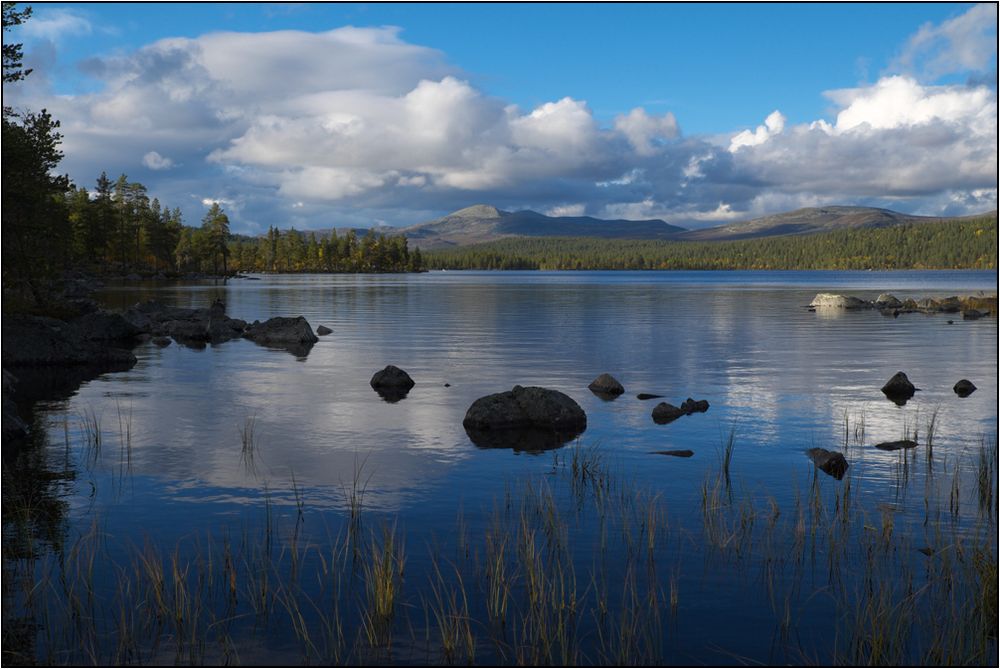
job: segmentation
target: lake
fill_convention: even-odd
[[[870,298],[887,291],[901,299],[996,292],[996,272],[906,272],[438,272],[398,275],[261,275],[259,280],[108,286],[96,296],[104,305],[122,309],[150,297],[175,306],[206,306],[221,298],[230,316],[247,320],[298,315],[334,330],[301,356],[239,340],[199,348],[140,344],[133,369],[88,380],[69,397],[40,401],[34,408],[35,439],[28,462],[5,462],[5,488],[18,476],[39,488],[24,520],[4,510],[5,547],[30,542],[29,550],[5,551],[5,575],[45,583],[93,551],[86,591],[106,620],[52,632],[74,600],[65,588],[35,593],[5,587],[5,612],[13,601],[26,654],[57,663],[97,661],[295,663],[325,661],[437,664],[472,657],[479,663],[853,663],[876,656],[873,643],[836,644],[868,635],[870,581],[894,564],[884,596],[913,604],[907,624],[930,631],[936,600],[914,598],[948,546],[992,546],[983,559],[996,567],[997,319],[963,320],[960,313],[883,315],[876,311],[808,311],[805,307],[819,291]],[[461,425],[473,400],[517,385],[544,386],[570,395],[587,412],[587,429],[574,443],[544,452],[476,447]],[[204,625],[171,625],[163,602],[158,624],[124,625],[121,601],[159,602],[142,557],[152,550],[165,565],[191,566],[172,582],[204,588],[206,604],[185,614]],[[385,402],[368,386],[371,375],[389,363],[405,369],[417,383],[401,402]],[[510,610],[497,628],[489,563],[502,533]],[[805,452],[814,446],[844,452],[851,465],[843,481],[819,473]],[[687,397],[709,400],[710,408],[662,426],[650,414],[660,400],[679,405]],[[396,564],[396,606],[390,613],[374,607],[378,568]],[[901,369],[920,390],[904,407],[888,401],[879,388]],[[937,645],[907,637],[883,660],[934,661]],[[220,584],[202,577],[228,560],[240,581],[227,614]],[[623,382],[626,394],[607,402],[586,388],[603,371]],[[336,588],[321,581],[340,546],[347,547]],[[283,583],[251,607],[261,573]],[[914,436],[917,449],[884,452],[873,445]],[[979,389],[959,399],[951,386],[966,377]],[[531,584],[534,548],[546,588]],[[686,459],[652,453],[676,448],[694,451]],[[309,606],[292,605],[290,579]],[[852,513],[841,535],[833,518]],[[995,635],[982,651],[996,657]],[[640,391],[664,398],[639,401]]]

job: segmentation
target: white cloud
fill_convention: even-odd
[[[866,124],[870,129],[889,129],[930,124],[937,121],[962,125],[978,136],[996,131],[996,92],[985,87],[947,86],[923,86],[911,78],[900,76],[882,78],[872,86],[858,89],[846,89],[826,92],[826,96],[844,108],[838,114],[831,132],[845,132]]]
[[[655,154],[661,147],[665,140],[676,138],[679,134],[679,127],[673,114],[669,111],[660,117],[650,116],[641,108],[635,108],[629,114],[616,117],[614,127],[626,137],[631,145],[640,156],[647,156]]]
[[[559,217],[577,217],[584,216],[586,211],[586,205],[583,203],[576,203],[572,204],[566,204],[554,206],[547,209],[543,212],[548,216]]]
[[[153,170],[166,170],[171,168],[175,165],[172,160],[159,154],[157,151],[150,151],[143,155],[142,161],[143,165]]]
[[[72,11],[61,9],[56,9],[34,16],[20,27],[21,34],[26,39],[35,39],[56,40],[67,35],[73,35],[88,34],[92,32],[93,26],[87,19]]]
[[[935,80],[947,74],[969,72],[996,71],[998,10],[996,3],[982,3],[974,6],[961,15],[937,25],[930,23],[924,25],[910,38],[893,64],[892,69],[912,74],[919,73],[926,79]]]
[[[776,109],[765,120],[764,124],[758,126],[754,131],[744,130],[732,137],[729,149],[732,153],[745,146],[755,146],[765,143],[770,137],[782,133],[787,118]]]

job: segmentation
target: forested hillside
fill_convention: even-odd
[[[451,269],[599,269],[603,270],[688,269],[995,269],[997,259],[997,220],[994,216],[920,224],[907,224],[875,229],[847,229],[804,236],[772,237],[734,241],[703,242],[574,238],[527,238],[507,239],[473,246],[426,252],[424,262],[428,268]]]
[[[406,238],[401,236],[390,237],[370,231],[359,238],[353,230],[339,236],[335,230],[324,236],[294,230],[282,231],[272,227],[265,237],[239,237],[230,242],[229,249],[232,269],[247,272],[390,272],[421,271],[423,263],[420,249],[409,250]]]

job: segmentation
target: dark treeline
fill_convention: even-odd
[[[335,231],[318,239],[315,233],[306,233],[294,230],[282,231],[272,227],[264,238],[236,237],[228,244],[232,268],[238,271],[253,272],[395,272],[420,271],[424,265],[420,249],[409,250],[406,238],[401,236],[388,237],[369,231],[359,238],[352,229],[339,237]]]
[[[863,229],[847,229],[826,233],[727,241],[694,242],[651,240],[618,240],[583,238],[512,238],[471,246],[426,252],[424,265],[433,269],[641,270],[662,269],[718,270],[723,269],[828,269],[835,270],[884,269],[991,269],[996,268],[997,248],[997,220],[994,215],[980,218]]]

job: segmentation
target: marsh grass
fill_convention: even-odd
[[[481,526],[456,516],[454,536],[444,547],[433,543],[413,557],[405,549],[408,536],[391,517],[364,509],[370,475],[357,457],[351,481],[343,486],[345,510],[339,527],[305,526],[308,502],[293,474],[290,501],[280,504],[264,484],[259,497],[259,521],[215,535],[188,535],[165,547],[149,539],[137,547],[122,546],[96,521],[59,551],[16,560],[5,551],[4,570],[18,570],[17,578],[5,580],[4,627],[33,625],[32,646],[17,646],[5,630],[4,658],[51,664],[238,664],[256,661],[258,649],[281,649],[283,661],[310,664],[670,665],[687,662],[689,650],[679,654],[688,613],[698,610],[697,585],[700,573],[725,573],[725,583],[763,601],[758,611],[773,628],[771,663],[960,665],[996,662],[997,592],[995,438],[964,457],[938,458],[930,486],[942,494],[925,493],[926,513],[918,531],[928,545],[925,553],[896,498],[866,492],[853,467],[841,482],[808,469],[808,476],[792,476],[785,506],[765,491],[746,489],[737,474],[733,429],[701,486],[701,527],[689,526],[657,495],[611,474],[603,451],[578,444],[555,457],[552,474],[510,483]],[[804,638],[796,621],[819,606],[833,625],[821,635]],[[749,663],[724,630],[708,652]],[[845,441],[863,441],[863,430],[845,419]],[[252,421],[242,432],[254,444]],[[931,442],[936,429],[928,424],[926,440]],[[963,475],[977,482],[963,489]]]

